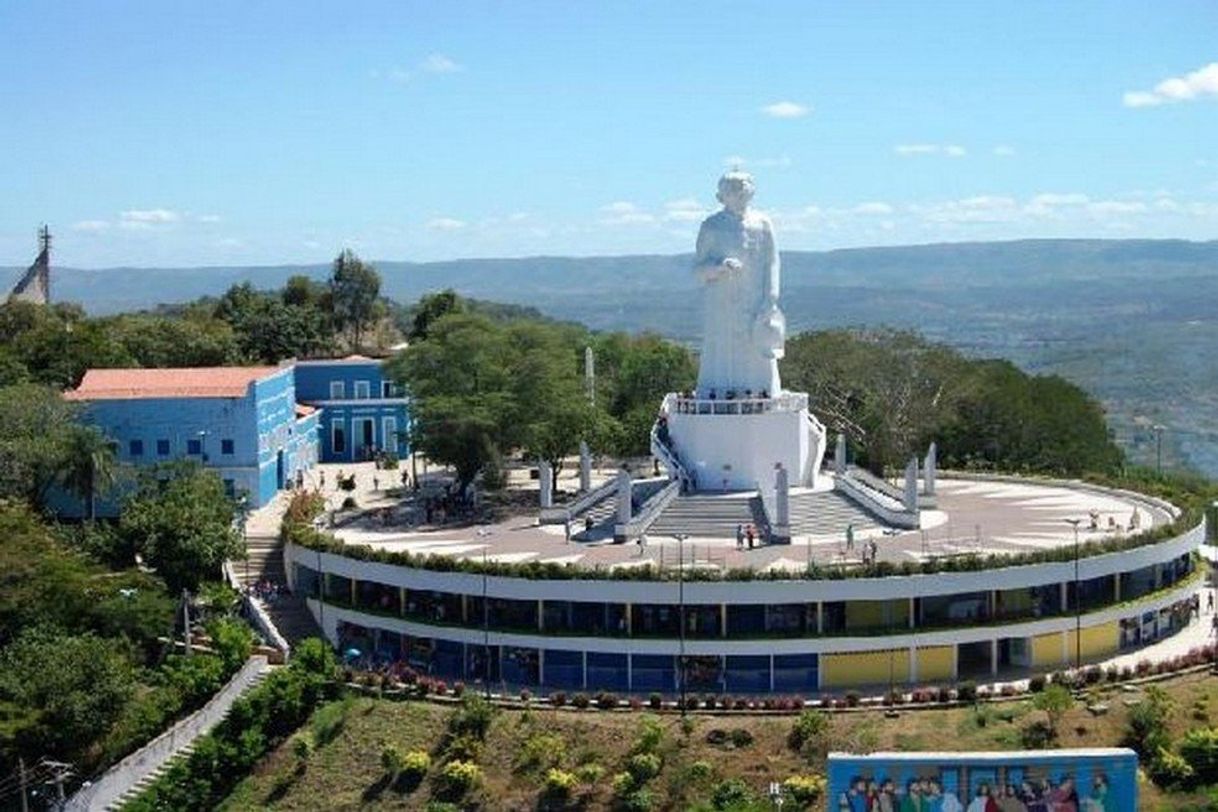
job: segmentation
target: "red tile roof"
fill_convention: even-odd
[[[77,389],[65,392],[65,398],[78,401],[166,398],[233,398],[245,396],[251,383],[280,371],[282,367],[261,366],[249,367],[170,368],[166,369],[89,369]]]

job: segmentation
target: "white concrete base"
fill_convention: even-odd
[[[686,470],[696,477],[696,490],[745,490],[759,487],[773,489],[775,465],[781,463],[790,473],[790,486],[819,487],[821,478],[820,469],[826,445],[823,428],[811,421],[806,408],[742,414],[688,413],[673,412],[668,415],[668,426],[675,450]]]

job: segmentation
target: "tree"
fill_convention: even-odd
[[[427,338],[431,324],[446,315],[463,313],[467,311],[466,303],[453,289],[447,289],[438,293],[424,295],[419,301],[413,310],[413,315],[407,337],[411,341],[420,341]]]
[[[217,474],[194,463],[174,463],[149,469],[141,477],[138,488],[125,502],[120,520],[120,530],[174,592],[184,588],[194,591],[203,579],[218,579],[223,561],[242,555],[245,544],[234,524],[235,504],[225,495],[222,482]]]
[[[71,628],[78,626],[89,611],[92,598],[85,593],[91,573],[86,561],[61,545],[27,507],[16,503],[0,505],[0,599],[0,646],[6,645],[23,629],[41,625]]]
[[[351,335],[353,349],[359,351],[364,331],[380,316],[379,297],[381,279],[374,267],[363,262],[350,249],[346,249],[334,260],[332,275],[329,282],[335,325],[341,330],[348,330]]]
[[[512,354],[501,327],[480,316],[456,314],[443,317],[433,324],[428,339],[412,345],[391,362],[390,373],[402,383],[413,400],[412,445],[433,460],[456,468],[460,487],[464,489],[497,454],[498,450],[509,447],[512,436],[519,433],[510,424],[514,413],[510,385]]]
[[[18,723],[6,730],[9,745],[29,757],[51,756],[68,759],[77,754],[109,729],[122,712],[134,690],[134,678],[130,665],[114,642],[88,634],[73,635],[44,628],[32,628],[25,631],[0,653],[0,701],[34,712],[22,714]]]
[[[68,458],[67,442],[77,428],[76,418],[78,410],[76,404],[66,401],[52,388],[35,384],[23,384],[0,389],[0,424],[5,428],[0,434],[0,497],[21,499],[37,507],[42,507],[48,491],[66,465]]]
[[[1034,697],[1033,704],[1036,709],[1045,712],[1048,719],[1049,730],[1053,738],[1057,737],[1059,724],[1065,713],[1073,707],[1075,703],[1074,697],[1068,688],[1054,681]]]
[[[64,443],[64,464],[58,475],[58,482],[81,499],[83,506],[82,514],[91,522],[96,519],[96,498],[100,491],[104,496],[116,483],[118,470],[116,456],[112,443],[94,427],[77,425],[71,428]]]

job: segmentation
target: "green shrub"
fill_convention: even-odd
[[[638,753],[630,757],[627,766],[629,772],[638,784],[644,783],[659,774],[662,764],[661,758],[653,753]]]
[[[311,736],[305,731],[294,738],[292,748],[294,754],[298,761],[303,762],[308,761],[314,750],[314,742]]]
[[[541,733],[529,737],[521,748],[516,760],[516,769],[521,772],[556,767],[561,763],[565,754],[565,741],[560,735],[551,733]]]
[[[441,767],[438,774],[439,788],[443,796],[451,798],[458,798],[463,796],[482,780],[482,770],[473,762],[458,760],[448,762]]]
[[[431,756],[425,750],[415,750],[406,753],[401,765],[401,774],[412,780],[421,780],[431,767]]]
[[[254,643],[254,637],[250,627],[240,620],[221,616],[209,622],[205,628],[212,647],[223,662],[227,674],[235,673],[251,655]]]
[[[1168,693],[1158,686],[1147,686],[1143,699],[1130,709],[1127,718],[1127,726],[1122,743],[1134,750],[1144,759],[1153,757],[1162,749],[1169,748],[1168,721],[1174,704]]]
[[[712,807],[716,810],[730,810],[748,807],[754,802],[754,795],[750,787],[742,780],[733,778],[718,783],[712,791],[711,800]]]
[[[746,729],[740,728],[735,728],[730,731],[729,738],[735,747],[740,748],[749,746],[753,743],[754,739],[753,735]]]
[[[798,752],[805,752],[805,748],[818,753],[827,749],[827,738],[830,726],[830,721],[827,715],[820,711],[809,709],[801,712],[788,734],[787,741],[789,747]]]
[[[310,722],[310,727],[314,740],[318,746],[323,746],[334,740],[341,733],[354,702],[353,697],[345,697],[340,700],[323,706],[315,712]]]
[[[650,714],[646,714],[640,717],[638,724],[638,730],[635,743],[632,749],[632,753],[654,753],[662,743],[664,735],[664,728],[659,718]]]
[[[714,771],[712,765],[708,762],[704,760],[696,760],[690,764],[687,770],[690,779],[696,781],[703,781],[708,779],[712,776]]]
[[[803,807],[809,807],[818,803],[826,792],[826,779],[819,775],[795,775],[789,777],[782,782],[782,789],[795,803]]]
[[[977,686],[972,680],[960,683],[957,688],[957,698],[963,702],[972,702],[976,700],[977,696]]]
[[[481,740],[485,738],[495,714],[495,707],[480,695],[467,693],[462,696],[460,708],[454,713],[449,722],[449,730],[455,736],[467,734]]]
[[[556,768],[550,768],[546,773],[544,779],[544,791],[551,796],[562,797],[567,797],[580,781],[576,774]]]
[[[1218,728],[1198,728],[1186,732],[1178,745],[1179,754],[1188,764],[1198,783],[1206,785],[1218,782]]]
[[[380,759],[382,767],[387,774],[392,777],[396,777],[402,770],[405,756],[397,746],[393,745],[387,745],[382,750]]]
[[[1165,748],[1160,748],[1150,762],[1148,772],[1152,780],[1160,786],[1170,788],[1183,788],[1191,785],[1194,780],[1194,773],[1190,765],[1183,757],[1172,752]]]
[[[624,771],[615,774],[611,782],[612,787],[614,794],[620,798],[623,798],[632,792],[636,786],[636,782],[633,775],[629,772]]]
[[[605,769],[600,763],[591,762],[579,766],[576,770],[576,774],[580,782],[589,785],[596,784],[605,775]]]

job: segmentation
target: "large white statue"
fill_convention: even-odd
[[[705,284],[702,353],[701,351],[697,396],[718,398],[775,395],[781,390],[777,362],[784,352],[785,320],[778,306],[780,269],[771,223],[766,216],[748,208],[756,187],[750,174],[732,170],[719,180],[717,197],[724,208],[702,222],[696,245],[695,271]]]

